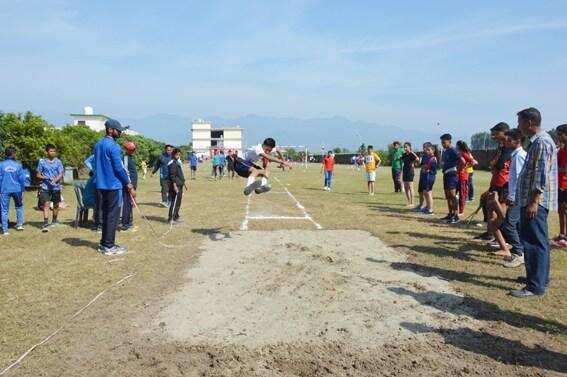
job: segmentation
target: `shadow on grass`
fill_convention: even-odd
[[[430,291],[424,292],[414,292],[402,287],[388,287],[387,289],[394,293],[403,296],[409,296],[419,303],[432,307],[443,312],[449,312],[458,315],[464,315],[462,305],[447,305],[447,303],[456,302],[463,299],[463,305],[466,305],[470,310],[466,310],[466,315],[478,320],[485,321],[490,321],[503,322],[511,326],[519,328],[528,328],[545,333],[563,334],[567,332],[567,326],[555,321],[550,321],[533,316],[502,309],[498,305],[484,301],[471,297],[464,297],[464,299],[460,296],[449,293],[443,293]]]
[[[543,348],[537,346],[533,348],[528,347],[518,341],[510,340],[506,338],[467,328],[453,329],[448,329],[444,328],[438,329],[423,324],[417,323],[402,322],[400,325],[405,328],[414,333],[436,333],[444,338],[444,343],[452,345],[466,351],[477,354],[486,356],[496,361],[509,365],[540,368],[552,371],[565,373],[567,370],[567,355]]]
[[[96,242],[90,241],[85,239],[73,237],[66,237],[68,238],[63,238],[62,241],[71,246],[76,247],[86,247],[94,249],[95,249],[100,245]]]
[[[393,269],[398,270],[414,272],[422,276],[427,277],[436,276],[448,281],[459,281],[485,287],[501,289],[506,291],[512,289],[511,287],[483,281],[481,279],[486,279],[500,281],[505,281],[516,284],[517,283],[517,279],[498,276],[494,276],[482,274],[472,274],[465,272],[454,271],[435,267],[430,267],[408,262],[395,262],[390,264]]]
[[[167,214],[164,216],[146,215],[146,218],[150,221],[160,222],[163,223],[168,223],[167,218]]]
[[[222,231],[223,228],[220,227],[216,228],[208,228],[192,229],[191,232],[207,236],[210,240],[214,241],[218,241],[223,239],[232,238],[229,232],[227,231]]]

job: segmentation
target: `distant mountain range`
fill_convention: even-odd
[[[410,130],[391,125],[360,121],[355,121],[339,116],[327,118],[317,118],[305,119],[290,117],[276,117],[253,115],[247,115],[230,119],[214,116],[200,117],[212,122],[216,127],[229,126],[239,126],[244,129],[244,140],[247,145],[258,143],[266,137],[274,137],[279,145],[307,145],[310,150],[317,151],[323,147],[329,149],[336,147],[341,147],[355,150],[361,143],[372,144],[379,149],[384,148],[394,140],[398,140],[402,142],[408,141],[419,147],[425,141],[438,142],[440,134],[446,131],[442,129],[435,129],[432,125],[428,129]],[[190,142],[191,135],[190,130],[193,119],[198,118],[171,114],[157,114],[139,118],[118,118],[122,123],[130,126],[135,130],[146,136],[176,145],[186,144]],[[71,121],[68,115],[58,114],[40,113],[49,121],[57,125],[63,125]],[[454,137],[469,141],[472,133],[462,132]]]

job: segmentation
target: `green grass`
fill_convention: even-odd
[[[36,202],[35,193],[25,193],[26,229],[22,232],[11,231],[9,236],[0,239],[0,366],[5,365],[63,323],[66,319],[98,293],[129,273],[135,272],[137,277],[112,294],[107,310],[119,310],[130,305],[153,300],[182,283],[181,274],[197,251],[201,240],[214,233],[238,230],[245,214],[246,199],[242,194],[243,180],[215,182],[208,179],[209,166],[202,165],[197,181],[188,181],[190,188],[182,207],[183,225],[175,228],[161,241],[178,246],[170,249],[160,246],[146,224],[135,214],[138,232],[117,235],[118,242],[129,247],[129,253],[125,257],[113,262],[95,252],[100,235],[87,229],[73,229],[69,224],[44,234],[39,231],[43,215],[31,209]],[[274,173],[324,229],[356,229],[367,230],[388,244],[409,255],[408,263],[399,263],[395,268],[415,270],[421,274],[449,280],[457,290],[466,295],[468,303],[478,309],[478,318],[502,325],[498,331],[513,330],[529,342],[547,341],[563,350],[567,345],[565,334],[567,317],[565,301],[567,261],[564,250],[553,250],[552,255],[552,281],[548,292],[544,297],[525,300],[513,299],[507,295],[508,290],[520,287],[517,278],[524,275],[523,267],[516,269],[503,269],[500,259],[492,255],[481,245],[470,240],[483,229],[474,227],[448,226],[437,220],[446,213],[440,176],[435,188],[437,216],[426,217],[406,210],[403,195],[393,193],[388,167],[378,170],[377,196],[367,196],[363,173],[354,171],[345,166],[337,166],[332,193],[324,192],[318,164],[305,169],[298,166],[290,172]],[[149,177],[140,183],[138,201],[158,232],[163,233],[168,229],[165,219],[167,210],[156,206],[160,199],[158,179]],[[273,201],[273,207],[287,211],[292,204],[286,196],[275,193],[252,199],[256,206],[264,201]],[[251,229],[274,229],[281,226],[313,229],[309,224],[266,220],[251,224]],[[71,207],[59,216],[66,225],[71,223],[74,216],[74,196],[70,187],[65,187],[64,196]],[[488,186],[489,175],[484,172],[475,172],[475,185],[478,195]],[[551,236],[557,233],[557,216],[553,213],[550,217]],[[479,203],[467,205],[467,214],[472,212]],[[273,181],[274,191],[282,191],[280,184]],[[49,357],[49,353],[38,352],[37,358]],[[88,310],[99,311],[98,303]]]

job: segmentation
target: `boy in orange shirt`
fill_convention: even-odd
[[[321,172],[324,173],[324,191],[331,191],[331,186],[332,180],[335,161],[334,156],[332,151],[328,151],[326,156],[323,157]]]

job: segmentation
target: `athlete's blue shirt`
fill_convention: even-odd
[[[53,179],[57,177],[63,173],[64,169],[62,162],[57,158],[51,160],[45,158],[39,160],[36,171],[45,177],[40,184],[40,187],[44,190],[53,190],[57,191],[61,190],[61,180],[54,184],[52,182]]]
[[[450,148],[445,150],[444,150],[442,154],[442,160],[443,165],[442,167],[444,173],[448,170],[452,169],[454,170],[457,166],[460,157],[458,151],[454,148]]]

